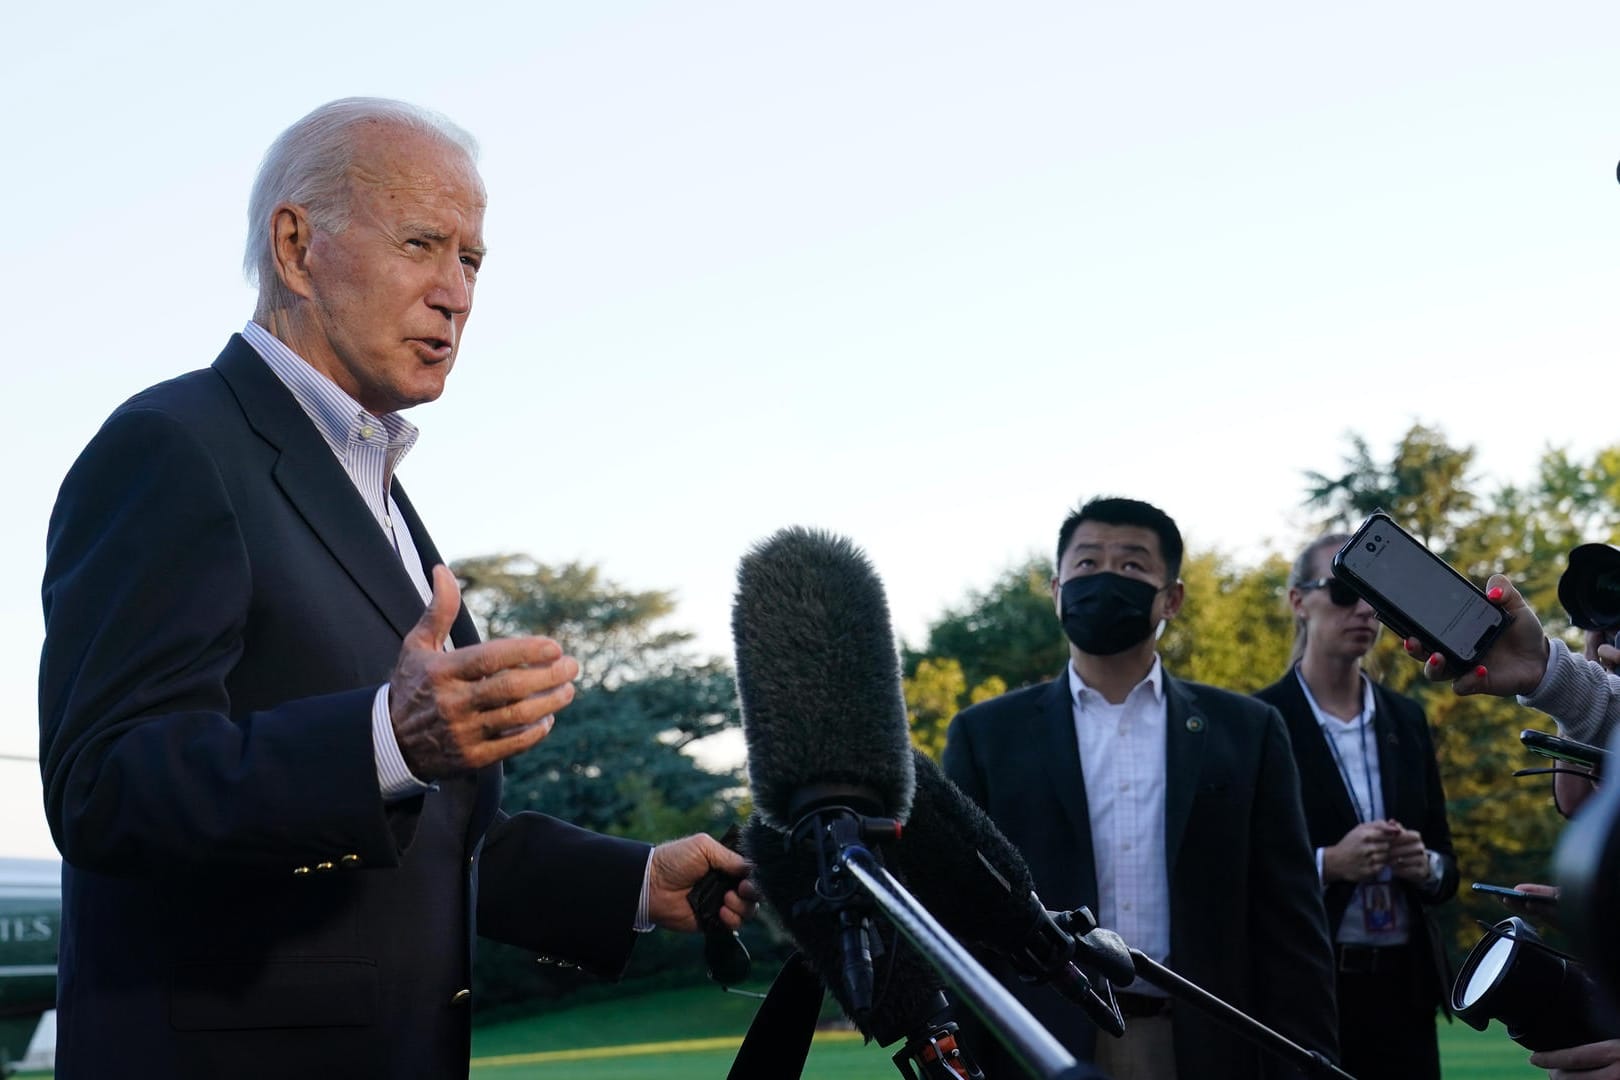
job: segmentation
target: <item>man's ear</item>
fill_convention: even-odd
[[[273,212],[270,227],[273,260],[277,275],[284,287],[294,294],[306,299],[312,298],[313,291],[308,264],[309,253],[313,235],[313,227],[304,208],[296,204],[284,203],[277,206]]]
[[[1185,593],[1184,584],[1178,580],[1166,589],[1166,602],[1164,612],[1162,617],[1167,620],[1174,618],[1179,611],[1185,599]]]
[[[1050,580],[1050,590],[1053,601],[1054,609],[1061,621],[1062,615],[1061,588],[1057,576],[1053,576]]]

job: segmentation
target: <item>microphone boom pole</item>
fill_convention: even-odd
[[[1251,1042],[1302,1069],[1308,1074],[1345,1080],[1356,1080],[1318,1052],[1309,1050],[1150,958],[1134,947],[1128,951],[1137,975],[1145,981],[1163,990],[1172,997],[1195,1007],[1225,1027]]]
[[[959,944],[909,892],[894,879],[867,848],[853,843],[840,850],[836,866],[853,878],[901,935],[934,966],[947,983],[971,1006],[989,1028],[997,1032],[1024,1068],[1047,1080],[1073,1080],[1091,1075],[1028,1011],[1008,990]]]

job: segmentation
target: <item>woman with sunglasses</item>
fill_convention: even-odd
[[[1440,1073],[1435,1026],[1436,1006],[1449,1012],[1450,971],[1431,908],[1455,895],[1458,877],[1445,811],[1445,801],[1426,717],[1417,703],[1369,679],[1361,665],[1380,631],[1373,609],[1331,575],[1330,558],[1349,536],[1328,534],[1307,545],[1292,567],[1288,597],[1297,627],[1293,663],[1281,680],[1254,695],[1278,708],[1287,723],[1302,785],[1303,803],[1334,944],[1342,1066],[1354,1076],[1438,1080]]]

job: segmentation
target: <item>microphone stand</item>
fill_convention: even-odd
[[[1261,1048],[1299,1068],[1307,1074],[1344,1080],[1356,1080],[1317,1052],[1309,1050],[1148,957],[1137,949],[1131,948],[1129,952],[1136,974],[1145,981],[1163,990],[1172,997],[1202,1011],[1223,1026]]]
[[[1091,1075],[960,943],[956,941],[910,893],[893,878],[870,851],[858,845],[848,845],[840,852],[839,864],[908,942],[930,961],[947,984],[968,1003],[989,1028],[993,1030],[1026,1071],[1046,1080],[1078,1080]]]
[[[918,1029],[908,1034],[905,1044],[892,1056],[892,1060],[906,1080],[985,1080],[985,1075],[957,1041],[958,1026],[952,1019],[951,1007],[942,993],[935,993],[935,1011]]]
[[[866,842],[897,839],[902,827],[892,819],[863,815],[850,805],[872,805],[859,789],[827,785],[801,794],[794,809],[797,819],[789,842],[810,846],[816,853],[818,872],[816,896],[803,903],[837,915],[842,959],[840,978],[857,1019],[864,1022],[872,1006],[873,983],[870,910],[879,911],[1000,1038],[1024,1069],[1042,1080],[1082,1080],[1095,1074],[1075,1059],[883,866]],[[908,1040],[907,1048],[896,1055],[896,1065],[906,1074],[900,1060],[917,1043],[915,1058],[922,1063],[926,1077],[972,1080],[978,1071],[957,1048],[941,1039],[931,1040],[932,1031]]]

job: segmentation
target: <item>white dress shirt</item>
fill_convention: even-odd
[[[1165,833],[1166,753],[1167,708],[1161,663],[1156,655],[1149,673],[1118,705],[1111,704],[1097,691],[1088,687],[1070,662],[1069,681],[1089,818],[1098,892],[1099,924],[1111,928],[1149,957],[1163,964],[1169,957],[1169,888]],[[1129,988],[1132,992],[1163,995],[1160,991],[1138,979]]]

